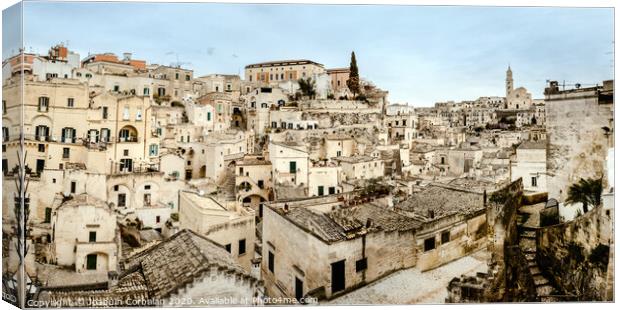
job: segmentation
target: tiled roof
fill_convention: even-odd
[[[412,213],[416,216],[423,217],[431,220],[431,212],[434,219],[458,213],[462,213],[466,214],[475,212],[484,209],[483,196],[482,194],[439,186],[432,184],[421,191],[413,194],[412,197],[395,206],[396,209]]]
[[[354,238],[368,232],[381,231],[403,231],[417,229],[422,223],[416,220],[370,203],[366,204],[348,207],[343,207],[326,213],[307,207],[300,207],[292,208],[283,215],[305,230],[310,232],[325,242],[330,243]]]
[[[195,280],[212,267],[222,268],[247,278],[251,278],[224,248],[210,240],[189,230],[181,230],[170,238],[135,255],[126,259],[124,263],[125,270],[119,277],[118,284],[108,287],[103,283],[104,287],[92,288],[86,286],[43,289],[45,293],[43,299],[64,302],[60,305],[73,305],[85,307],[90,304],[79,304],[86,301],[129,300],[133,302],[141,300],[157,300],[168,297]],[[116,306],[129,306],[121,304]]]

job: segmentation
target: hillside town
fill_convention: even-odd
[[[483,94],[467,101],[432,102],[423,107],[389,101],[389,91],[367,78],[354,53],[342,55],[342,66],[328,69],[317,59],[270,60],[246,65],[242,75],[215,73],[197,77],[192,69],[179,64],[159,65],[131,54],[93,53],[85,57],[59,43],[44,54],[22,52],[2,62],[2,168],[3,174],[2,213],[3,293],[14,293],[19,263],[24,261],[28,307],[90,307],[251,305],[404,304],[421,303],[613,301],[614,88],[612,79],[591,86],[565,85],[551,79],[543,90],[519,87],[520,68],[494,68],[505,73],[504,95]]]

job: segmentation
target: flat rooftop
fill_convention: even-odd
[[[245,69],[253,68],[270,67],[283,66],[298,65],[309,64],[316,65],[322,67],[324,65],[310,60],[304,59],[298,59],[296,60],[284,60],[272,61],[257,63],[246,65]]]

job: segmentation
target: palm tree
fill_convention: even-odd
[[[308,96],[311,100],[315,97],[316,93],[315,86],[315,82],[312,78],[308,78],[306,79],[300,78],[298,81],[299,87],[301,91],[304,96]]]
[[[582,203],[584,215],[588,210],[588,205],[598,206],[601,202],[602,186],[602,178],[596,179],[589,178],[585,179],[581,178],[578,183],[576,183],[570,186],[568,192],[568,196],[565,202],[568,203]]]

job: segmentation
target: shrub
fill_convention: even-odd
[[[606,245],[599,243],[590,253],[588,259],[592,264],[598,267],[602,267],[602,268],[606,267],[609,261],[609,251],[610,249],[608,245]]]

